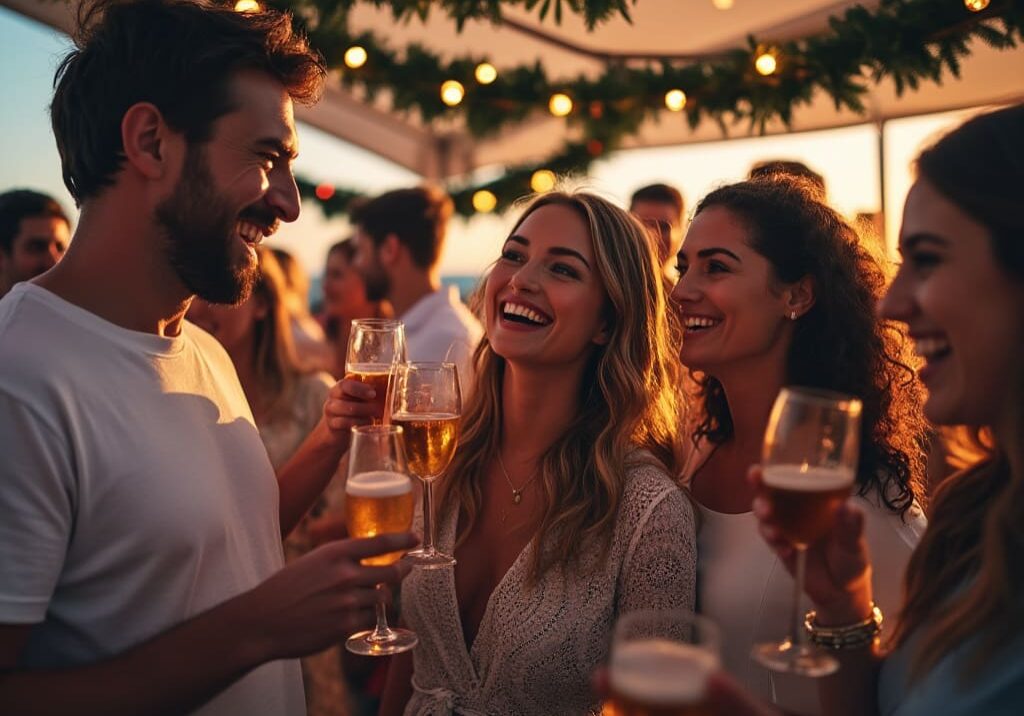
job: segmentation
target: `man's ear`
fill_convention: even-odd
[[[798,318],[811,309],[816,299],[816,289],[813,278],[808,275],[789,285],[785,288],[786,318],[794,317]]]
[[[403,247],[397,235],[393,233],[389,233],[385,237],[383,241],[378,247],[378,255],[381,263],[385,265],[394,265],[398,260]]]
[[[133,105],[126,111],[121,123],[122,142],[126,159],[139,174],[148,179],[159,180],[168,173],[171,163],[175,161],[172,155],[184,144],[184,139],[167,126],[159,109],[149,102],[140,102]]]

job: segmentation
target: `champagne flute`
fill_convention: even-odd
[[[692,715],[710,713],[706,700],[707,678],[719,669],[720,638],[717,628],[710,620],[683,609],[671,610],[640,610],[628,613],[620,618],[614,630],[608,677],[611,698],[603,713],[612,713],[616,716]]]
[[[345,369],[345,378],[359,381],[372,387],[377,393],[372,403],[379,406],[379,417],[374,416],[373,424],[380,424],[384,419],[387,393],[394,366],[406,360],[406,350],[404,324],[400,320],[388,319],[353,319],[347,350]]]
[[[848,498],[855,480],[858,459],[861,401],[853,397],[822,390],[789,387],[781,390],[773,406],[766,431],[762,463],[764,492],[771,503],[774,518],[782,534],[797,550],[796,569],[790,633],[782,642],[755,645],[751,656],[768,669],[814,677],[827,676],[838,669],[838,662],[819,647],[805,643],[800,601],[803,591],[807,548],[826,535],[832,526],[838,508]]]
[[[423,482],[423,510],[424,530],[422,547],[407,554],[406,559],[416,565],[429,568],[438,568],[456,564],[454,557],[436,550],[432,490],[434,481],[448,468],[456,449],[461,408],[461,398],[457,369],[454,363],[411,362],[397,367],[392,394],[391,422],[404,428],[405,442],[411,473]]]
[[[412,523],[415,503],[408,474],[401,427],[388,425],[352,427],[352,442],[349,453],[349,474],[346,484],[345,522],[352,537],[372,537],[382,534],[408,531]],[[410,630],[389,628],[382,584],[377,584],[378,600],[376,606],[376,625],[374,629],[353,634],[346,642],[346,648],[353,653],[371,656],[390,655],[410,650],[419,642],[416,634]],[[385,566],[397,562],[404,554],[400,551],[363,559],[362,564],[372,566]]]

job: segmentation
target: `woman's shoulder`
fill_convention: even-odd
[[[667,519],[675,522],[692,524],[694,519],[693,507],[685,491],[670,475],[662,463],[652,454],[645,450],[636,450],[628,457],[625,472],[625,484],[619,518],[636,527],[640,527],[655,514],[661,519]]]
[[[877,551],[877,547],[901,542],[911,549],[915,548],[928,525],[923,509],[915,500],[902,515],[887,505],[877,488],[872,487],[863,494],[853,497],[854,501],[863,510],[865,517],[865,534],[873,553]]]

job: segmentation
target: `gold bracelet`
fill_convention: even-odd
[[[873,602],[870,616],[864,620],[853,624],[834,627],[820,626],[816,621],[816,612],[812,610],[806,613],[804,623],[810,642],[818,646],[836,650],[857,649],[872,643],[882,630],[883,616],[881,610]]]

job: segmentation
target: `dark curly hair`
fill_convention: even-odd
[[[923,499],[922,479],[924,470],[927,428],[922,412],[921,387],[908,361],[906,337],[896,325],[876,318],[875,307],[884,290],[887,278],[882,264],[838,213],[817,199],[814,187],[796,177],[776,175],[719,188],[702,199],[694,215],[712,207],[723,207],[746,226],[751,247],[771,263],[776,280],[790,284],[810,275],[815,286],[815,303],[796,323],[785,370],[785,383],[857,395],[863,402],[858,478],[859,495],[875,489],[887,507],[903,516],[917,497]],[[722,384],[713,376],[691,372],[699,407],[692,439],[696,442],[703,437],[718,445],[733,436],[733,421]]]

